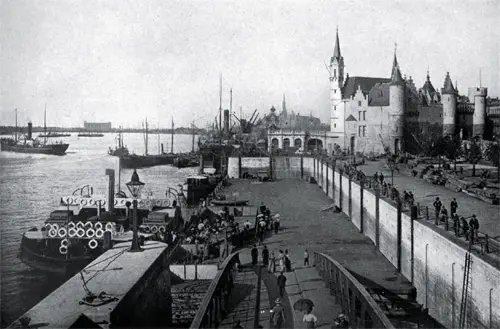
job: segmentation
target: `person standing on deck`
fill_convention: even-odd
[[[258,261],[258,250],[255,244],[254,244],[253,248],[251,250],[252,265],[256,265]]]
[[[280,274],[277,278],[277,282],[279,289],[280,297],[283,297],[284,295],[286,284],[287,279],[286,276],[285,277],[282,270]]]
[[[455,197],[454,199],[453,197],[453,199],[450,204],[451,216],[452,217],[456,214],[458,206],[458,204]]]
[[[264,247],[262,251],[263,266],[267,268],[269,265],[269,250],[268,250],[266,245],[264,245]]]

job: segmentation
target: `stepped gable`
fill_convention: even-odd
[[[359,86],[364,95],[368,95],[371,89],[377,84],[387,83],[391,81],[391,79],[384,78],[368,77],[347,77],[343,92],[343,98],[349,98],[354,96]]]

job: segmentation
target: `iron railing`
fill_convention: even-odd
[[[350,328],[395,328],[391,322],[362,284],[357,281],[345,268],[332,258],[322,253],[314,252],[314,263],[320,274],[330,291],[330,294],[334,296],[337,303],[341,305],[344,314],[348,315]]]
[[[239,251],[237,251],[229,255],[221,265],[221,268],[211,283],[191,324],[190,329],[207,328],[216,328],[222,321],[229,310],[229,297],[234,286],[233,275],[234,264],[237,262]]]

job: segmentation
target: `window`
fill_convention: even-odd
[[[358,135],[360,138],[362,131],[362,126],[358,126]]]
[[[336,89],[334,89],[334,93],[336,94]]]
[[[334,106],[334,111],[336,111],[336,106]]]
[[[334,128],[336,128],[336,124],[334,124]]]
[[[361,107],[361,101],[358,101],[358,106]]]
[[[366,135],[366,126],[363,126],[363,137],[367,136]]]
[[[398,127],[396,125],[396,134],[398,131]]]
[[[366,118],[366,111],[363,111],[363,119],[365,122]]]
[[[363,112],[359,111],[358,112],[358,121],[361,121],[361,113]]]
[[[336,73],[337,73],[335,68],[334,70],[334,77],[338,76],[337,75]]]

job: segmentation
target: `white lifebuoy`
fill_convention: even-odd
[[[89,246],[92,250],[93,249],[97,248],[98,244],[98,242],[94,239],[93,239],[89,241]]]
[[[151,232],[150,231],[150,227],[149,226],[145,226],[144,228],[144,232],[147,233]]]
[[[98,222],[96,223],[95,223],[94,227],[97,231],[98,230],[100,229],[101,231],[103,227],[102,223]]]
[[[156,200],[155,204],[156,204],[157,207],[161,207],[162,205],[162,201],[160,200]]]
[[[44,227],[46,230],[50,230],[52,227],[53,226],[49,223],[48,223],[44,225]]]
[[[114,201],[114,205],[117,206],[119,201],[120,200],[116,199]]]
[[[88,221],[89,222],[85,222],[84,227],[87,227],[92,228],[93,226],[92,222]]]
[[[120,205],[124,206],[126,202],[126,200],[125,199],[121,199],[120,201]]]
[[[91,206],[95,206],[95,200],[94,199],[90,199],[88,202],[88,205]]]
[[[76,226],[74,222],[70,222],[68,225],[68,229],[75,228],[75,226]]]
[[[53,229],[57,231],[59,230],[59,225],[57,224],[52,224],[51,230],[52,229]]]
[[[138,206],[143,207],[144,207],[144,200],[140,200],[138,204]]]
[[[68,249],[67,246],[61,245],[59,248],[59,252],[64,255],[67,254]]]
[[[151,200],[146,200],[145,203],[146,206],[150,208],[151,206],[152,208],[152,204]]]
[[[113,223],[109,222],[107,223],[106,223],[105,227],[106,231],[111,231],[115,228],[114,227]]]
[[[78,228],[77,230],[77,234],[76,232],[78,238],[83,238],[85,234],[85,230],[82,228]]]
[[[103,237],[104,235],[104,231],[101,229],[97,229],[95,233],[95,237],[99,239]]]
[[[68,239],[64,238],[66,239],[62,239],[61,242],[61,246],[65,246],[68,247]]]
[[[72,238],[76,236],[77,232],[78,231],[74,228],[69,228],[68,233],[69,237]]]
[[[153,233],[157,233],[158,232],[158,228],[156,225],[151,227],[151,232]]]
[[[49,237],[53,238],[57,236],[58,231],[52,228],[51,228],[48,233]]]
[[[88,202],[87,203],[87,199],[81,199],[80,204],[82,206],[86,206]]]
[[[76,223],[76,227],[77,229],[80,228],[84,228],[85,227],[83,222],[80,221]]]
[[[58,235],[61,237],[65,237],[67,235],[67,231],[66,228],[63,227],[59,228],[58,233]]]
[[[160,226],[159,228],[159,232],[164,233],[166,232],[166,228],[164,226]]]
[[[86,236],[90,238],[93,238],[95,235],[95,230],[93,228],[89,228],[86,232]]]
[[[170,206],[170,202],[168,199],[163,201],[163,206],[166,207]]]

